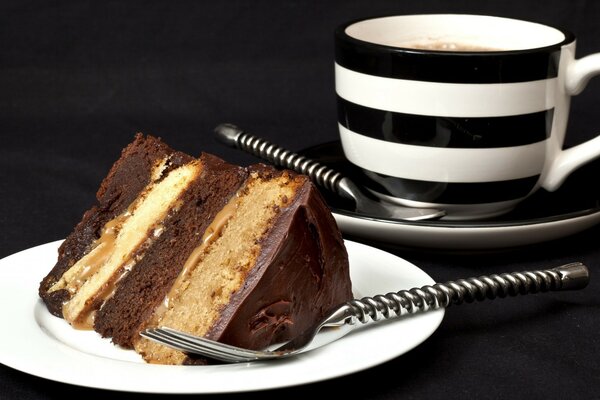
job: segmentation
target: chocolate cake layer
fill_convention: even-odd
[[[152,170],[157,163],[168,157],[169,161],[165,166],[165,172],[182,165],[194,159],[184,153],[174,151],[159,139],[149,136],[145,137],[137,133],[133,142],[123,150],[120,159],[115,162],[106,178],[102,182],[96,196],[98,202],[87,211],[72,233],[68,236],[60,247],[57,263],[47,276],[40,283],[39,294],[52,314],[62,318],[62,306],[71,296],[67,290],[48,291],[63,275],[71,267],[80,259],[91,250],[92,243],[100,237],[102,229],[106,223],[124,212],[150,182],[152,178]]]
[[[244,169],[227,163],[211,155],[203,154],[200,159],[204,167],[202,174],[181,197],[182,205],[177,214],[164,225],[164,231],[161,236],[147,251],[144,257],[137,263],[135,268],[125,277],[114,294],[96,314],[94,329],[105,337],[112,337],[113,342],[127,348],[132,347],[145,323],[163,300],[190,254],[200,243],[205,231],[215,216],[235,193],[247,175]]]
[[[119,283],[138,263],[164,232],[164,225],[178,214],[180,208],[183,204],[182,198],[193,182],[202,174],[203,166],[197,159],[167,173],[163,173],[167,159],[159,161],[152,171],[152,180],[125,212],[103,226],[101,237],[93,243],[91,251],[71,267],[48,292],[66,289],[72,296],[62,307],[63,317],[76,329],[92,329],[95,312],[117,288]]]

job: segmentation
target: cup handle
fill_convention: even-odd
[[[600,136],[596,136],[595,138],[568,149],[560,151],[554,159],[542,184],[543,188],[549,191],[554,191],[559,188],[569,174],[582,165],[591,161],[600,156]],[[566,94],[572,96],[581,93],[591,78],[596,75],[600,74],[600,53],[596,53],[573,61],[569,66],[566,72],[565,86]]]

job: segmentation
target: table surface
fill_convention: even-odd
[[[0,258],[36,245],[65,237],[92,202],[98,184],[120,152],[138,130],[160,136],[172,146],[196,155],[203,150],[244,165],[257,161],[251,157],[223,147],[214,141],[212,130],[220,122],[234,122],[255,133],[296,150],[337,139],[333,70],[333,28],[343,21],[371,15],[441,12],[463,12],[509,16],[569,27],[578,35],[578,57],[600,49],[600,3],[547,0],[541,8],[538,1],[440,1],[402,2],[371,1],[287,2],[241,0],[212,2],[41,2],[3,2],[0,6],[0,210]],[[583,291],[516,298],[450,309],[440,327],[426,342],[406,354],[374,368],[334,380],[292,388],[236,395],[230,397],[309,396],[319,392],[348,394],[364,399],[541,398],[598,398],[600,390],[600,280],[596,279],[600,266],[599,228],[595,227],[579,234],[549,243],[501,251],[448,253],[377,245],[416,264],[438,281],[502,272],[550,267],[573,261],[582,261],[591,269],[592,281]],[[55,399],[71,394],[88,398],[144,398],[149,396],[96,390],[43,380],[0,365],[0,399]],[[593,137],[600,92],[598,82],[592,81],[585,92],[573,99],[567,147]],[[598,176],[599,162],[584,167],[586,176]],[[598,182],[590,180],[590,193]]]

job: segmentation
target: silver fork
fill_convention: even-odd
[[[140,333],[143,337],[183,352],[230,363],[234,363],[285,358],[312,350],[335,341],[357,328],[375,322],[392,319],[460,304],[523,294],[563,290],[583,289],[589,283],[589,271],[583,263],[575,262],[550,269],[489,275],[436,284],[388,294],[350,300],[337,308],[326,317],[290,341],[272,350],[251,350],[225,344],[165,327],[148,329]]]

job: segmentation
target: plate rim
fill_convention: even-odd
[[[43,369],[27,368],[27,361],[21,362],[11,362],[17,352],[7,356],[4,352],[0,352],[0,363],[9,367],[31,375],[59,382],[85,387],[113,390],[127,392],[175,394],[200,394],[246,392],[269,389],[289,387],[332,379],[351,374],[379,365],[408,352],[428,339],[438,328],[444,317],[444,309],[413,317],[416,322],[427,325],[427,331],[421,334],[414,344],[399,353],[394,352],[379,360],[363,366],[343,369],[337,372],[331,371],[320,378],[298,379],[281,384],[257,385],[238,387],[231,385],[224,389],[193,387],[173,389],[151,387],[147,391],[139,387],[130,387],[122,382],[108,382],[105,376],[101,383],[97,380],[83,381],[62,376],[60,372],[47,368]],[[62,346],[56,346],[61,355],[69,354],[77,359],[81,358],[87,362],[86,367],[91,366],[91,370],[105,368],[111,366],[126,365],[127,373],[134,373],[138,370],[150,371],[154,374],[162,374],[173,375],[174,371],[186,375],[192,374],[195,368],[208,368],[193,366],[169,366],[130,362],[105,358],[85,353],[59,342]],[[42,255],[44,251],[56,250],[63,240],[58,240],[29,248],[0,259],[0,277],[7,275],[13,278],[23,277],[32,270],[25,268],[17,271],[9,266],[32,256],[38,252]],[[433,279],[423,270],[406,260],[393,254],[377,248],[349,240],[345,240],[350,255],[354,251],[373,251],[399,264],[393,268],[408,268],[423,280],[417,285],[434,283]],[[37,283],[42,277],[40,273],[47,274],[55,260],[51,259],[44,268],[38,267],[28,277],[23,284],[31,286],[32,282]],[[48,333],[43,332],[32,314],[31,318],[24,318],[28,323],[37,326],[39,331],[35,335],[46,338],[50,340]],[[36,306],[41,301],[37,297],[33,299],[29,298],[24,301],[33,313]],[[209,366],[208,376],[216,370],[229,366]],[[257,370],[273,367],[273,362],[253,368]],[[37,294],[37,286],[24,291],[29,294],[33,292]],[[310,359],[309,354],[298,358]],[[382,330],[389,329],[383,326]],[[0,331],[0,340],[3,334]],[[65,360],[60,360],[61,365]],[[357,335],[363,334],[359,331]],[[0,301],[0,311],[2,306]]]

